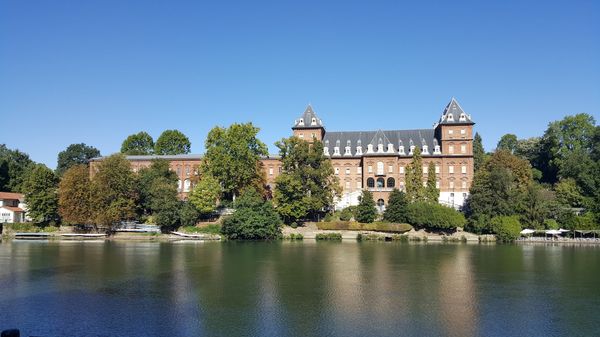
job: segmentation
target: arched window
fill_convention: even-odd
[[[378,199],[377,201],[377,205],[378,207],[382,207],[386,204],[385,203],[383,199]]]
[[[394,188],[395,186],[395,179],[391,177],[387,179],[387,187],[390,188]]]
[[[375,187],[375,182],[373,178],[368,178],[367,181],[367,187],[371,188]]]
[[[378,178],[377,181],[377,186],[378,188],[382,188],[385,187],[385,182],[384,178]]]

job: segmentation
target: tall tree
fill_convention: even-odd
[[[66,149],[58,154],[57,165],[56,172],[58,176],[62,176],[65,171],[71,167],[76,165],[85,164],[87,165],[90,159],[100,156],[100,151],[92,146],[88,146],[82,142],[78,144],[73,144],[69,145]]]
[[[204,173],[200,178],[199,182],[194,186],[189,196],[189,200],[190,204],[194,205],[201,216],[209,216],[217,209],[218,203],[222,193],[220,184],[219,184],[218,180],[208,173]]]
[[[517,136],[513,134],[504,134],[498,142],[496,150],[501,150],[506,151],[512,154],[514,154],[515,150],[517,149],[517,145],[518,141]]]
[[[138,210],[139,214],[147,216],[158,210],[153,206],[157,204],[153,200],[156,194],[156,189],[153,184],[158,180],[160,185],[170,186],[167,190],[175,189],[175,195],[177,192],[177,186],[178,178],[175,172],[169,169],[169,162],[162,159],[155,159],[148,168],[140,169],[137,175],[137,190],[139,195]]]
[[[90,224],[92,219],[93,209],[91,199],[91,185],[89,169],[85,164],[72,166],[64,172],[60,181],[58,191],[58,209],[62,221],[71,224]]]
[[[372,223],[376,218],[377,214],[377,210],[375,206],[375,202],[373,198],[373,194],[369,191],[365,189],[360,197],[359,205],[356,208],[355,220],[361,223]]]
[[[115,154],[104,159],[98,166],[98,171],[93,177],[91,183],[92,204],[94,205],[93,220],[95,224],[111,229],[118,225],[123,220],[131,219],[135,217],[135,206],[137,201],[136,180],[131,168],[130,164],[122,154]]]
[[[34,222],[41,223],[47,223],[53,221],[58,221],[58,198],[57,191],[58,179],[52,170],[41,164],[36,164],[33,168],[27,175],[23,183],[23,190],[25,194],[25,202],[27,203],[28,215],[32,218]]]
[[[407,197],[410,202],[419,201],[425,201],[426,197],[425,188],[423,185],[423,167],[421,153],[421,151],[417,146],[413,151],[412,162],[407,166],[406,171],[406,193]]]
[[[341,192],[338,179],[335,177],[333,168],[331,164],[331,160],[324,155],[322,142],[316,140],[311,144],[295,136],[277,141],[276,145],[279,149],[282,165],[282,172],[277,178],[274,199],[278,211],[287,223],[295,222],[301,219],[314,218],[325,210],[333,207],[334,197]]]
[[[162,155],[169,155],[188,154],[191,148],[191,144],[187,136],[186,136],[181,132],[177,130],[165,130],[159,137],[156,142],[154,149],[155,154]]]
[[[475,133],[473,144],[473,151],[474,167],[474,171],[477,171],[483,164],[485,160],[485,151],[482,143],[482,139],[479,133],[477,132]]]
[[[407,223],[407,210],[408,202],[405,193],[394,188],[390,194],[387,207],[382,218],[386,221],[396,223]]]
[[[436,185],[437,181],[434,162],[430,162],[428,168],[427,185],[425,191],[425,198],[427,202],[434,203],[438,203],[439,199],[440,192]]]
[[[17,150],[12,150],[8,148],[3,144],[0,144],[0,190],[2,191],[23,192],[23,183],[28,172],[34,167],[35,163],[31,160],[27,154]]]
[[[177,197],[177,186],[171,179],[164,177],[158,177],[152,181],[149,190],[150,207],[156,223],[159,226],[172,229],[179,224],[180,214],[180,207],[181,205]]]
[[[266,145],[257,138],[258,128],[252,125],[252,123],[245,124],[232,124],[229,128],[215,127],[209,132],[205,143],[206,153],[203,163],[202,171],[210,174],[218,180],[223,189],[223,198],[231,200],[241,193],[244,189],[251,186],[257,188],[264,188],[264,186],[255,186],[265,179],[261,164],[260,159],[268,154]]]
[[[151,155],[154,151],[154,142],[152,137],[145,131],[138,132],[140,133],[130,135],[123,141],[120,152],[127,155]]]

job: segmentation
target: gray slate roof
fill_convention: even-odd
[[[124,157],[130,161],[145,161],[157,159],[170,160],[179,160],[183,161],[188,160],[201,160],[204,156],[200,154],[181,154],[179,155],[128,155]],[[267,156],[261,157],[261,159],[280,159],[279,155],[275,154],[270,154]],[[107,157],[98,157],[90,159],[90,161],[100,161]]]
[[[375,152],[377,151],[378,144],[381,142],[384,147],[384,152],[387,152],[387,148],[388,144],[393,144],[395,153],[393,155],[398,155],[400,145],[404,146],[406,155],[408,155],[411,144],[419,148],[424,145],[428,146],[429,153],[432,154],[437,143],[434,134],[434,129],[418,129],[414,130],[397,130],[357,131],[327,132],[323,138],[324,146],[328,147],[330,155],[333,155],[335,146],[339,146],[341,157],[344,157],[345,147],[350,145],[351,149],[352,157],[356,157],[356,147],[361,144],[363,155],[372,155],[367,154],[368,144],[372,144]],[[381,153],[375,153],[373,155],[381,155]]]
[[[319,118],[313,110],[311,105],[309,104],[302,115],[297,119],[295,120],[294,124],[293,129],[314,128],[324,127],[322,120]],[[316,123],[312,123],[314,117]]]
[[[452,98],[451,100],[445,108],[441,117],[438,124],[474,124],[471,118],[471,116],[466,114],[459,104],[455,98]],[[463,119],[460,119],[462,115]]]

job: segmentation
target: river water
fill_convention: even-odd
[[[19,328],[24,336],[406,336],[600,336],[600,248],[578,246],[439,244],[307,242],[184,242],[180,243],[130,242],[0,242],[0,329]]]

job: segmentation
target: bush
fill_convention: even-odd
[[[384,213],[383,218],[386,221],[390,222],[403,223],[407,222],[407,210],[408,202],[405,193],[395,189],[390,193],[388,204]]]
[[[382,222],[366,223],[362,223],[342,221],[336,221],[332,222],[321,222],[317,223],[317,227],[322,230],[346,230],[365,231],[363,230],[397,233],[403,233],[411,230],[413,228],[409,224],[387,223]]]
[[[341,233],[318,233],[315,238],[317,239],[315,240],[331,240],[340,241],[342,240],[342,236]]]
[[[349,221],[352,219],[353,215],[353,208],[349,207],[346,208],[340,211],[339,218],[341,221]]]
[[[370,223],[374,221],[377,215],[377,211],[375,206],[375,202],[374,202],[372,193],[367,190],[363,190],[360,200],[360,202],[356,209],[355,219],[359,222],[366,223]]]
[[[385,236],[380,235],[372,233],[367,234],[359,233],[357,236],[357,241],[383,241],[385,240]]]
[[[209,225],[198,226],[200,227],[194,226],[185,226],[180,228],[180,231],[191,234],[199,233],[210,234],[218,235],[221,231],[221,225],[217,224],[207,224]]]
[[[296,240],[303,240],[304,238],[302,234],[298,233],[290,233],[289,235],[284,237],[284,239],[293,241]]]
[[[504,242],[511,242],[520,237],[521,225],[520,221],[518,216],[498,216],[491,219],[491,226],[498,240]]]
[[[236,209],[234,213],[223,221],[221,231],[228,239],[237,240],[253,240],[276,239],[281,237],[281,229],[282,221],[272,205],[269,201],[265,201],[257,191],[253,189],[248,189],[236,202]]]
[[[55,232],[59,230],[59,227],[55,226],[43,226],[37,225],[31,222],[29,223],[3,223],[3,233],[6,234],[10,232],[14,233],[15,232],[25,232],[29,233],[48,232]]]
[[[409,239],[408,235],[405,235],[396,234],[392,235],[392,241],[408,242],[409,240]]]
[[[417,202],[410,204],[407,208],[408,222],[412,225],[419,228],[434,229],[454,229],[458,227],[464,227],[466,220],[463,214],[451,208],[438,204],[422,202]]]

